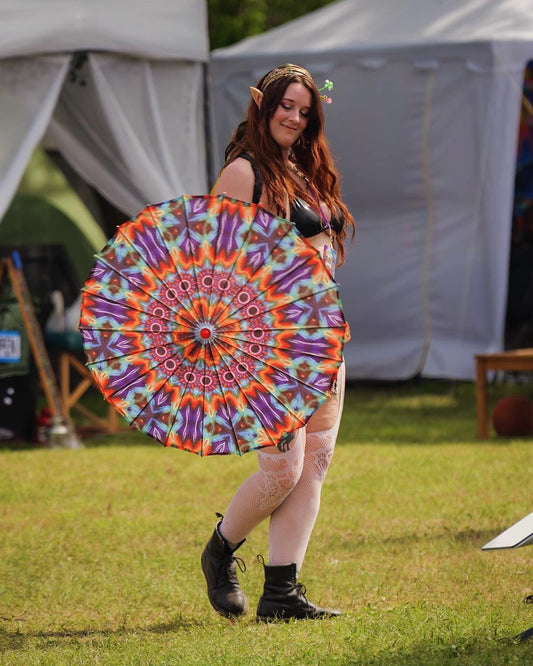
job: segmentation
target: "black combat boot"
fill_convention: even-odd
[[[263,564],[265,572],[264,590],[258,604],[257,613],[257,621],[264,621],[298,619],[322,619],[341,615],[340,610],[325,609],[315,605],[307,600],[305,586],[297,582],[297,568],[295,563],[281,566],[268,566],[264,564],[263,557],[258,557],[259,561]]]
[[[233,550],[219,532],[219,528],[222,521],[222,514],[216,514],[220,519],[211,538],[207,544],[201,556],[201,566],[207,582],[208,598],[214,609],[220,614],[226,617],[233,617],[241,615],[248,611],[248,601],[237,580],[236,568],[237,564],[243,573],[246,569],[244,562],[239,558],[235,557],[234,552],[245,540],[241,541]]]

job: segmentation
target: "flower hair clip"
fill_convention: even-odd
[[[321,93],[324,89],[329,91],[333,89],[333,82],[327,79],[326,79],[323,86],[317,90]],[[323,93],[320,97],[326,104],[330,104],[332,103],[332,99]]]

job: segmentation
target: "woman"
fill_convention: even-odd
[[[288,435],[276,446],[258,450],[258,470],[239,487],[216,528],[202,555],[202,566],[207,582],[209,600],[217,612],[228,617],[241,615],[248,610],[248,602],[237,580],[235,551],[243,544],[251,530],[269,516],[269,564],[264,566],[266,583],[256,612],[259,620],[329,617],[339,615],[340,611],[321,608],[308,601],[297,579],[319,508],[321,489],[333,452],[341,414],[344,388],[344,368],[340,367],[336,391],[313,415],[305,427]],[[267,210],[292,221],[303,236],[317,249],[333,273],[337,254],[342,262],[347,228],[354,229],[353,219],[341,201],[338,178],[325,138],[321,95],[311,75],[303,67],[287,64],[269,71],[251,91],[252,96],[246,120],[238,127],[226,151],[226,162],[212,193],[263,205]]]

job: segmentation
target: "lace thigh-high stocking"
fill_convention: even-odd
[[[332,458],[341,417],[344,394],[344,365],[339,372],[339,388],[336,403],[336,413],[332,413],[331,406],[326,406],[322,413],[327,415],[324,420],[317,411],[318,418],[313,422],[319,427],[330,423],[330,428],[306,433],[305,444],[305,454],[302,473],[297,484],[280,506],[272,513],[270,525],[270,550],[269,557],[270,565],[275,566],[296,563],[298,572],[301,567],[319,509],[322,485]]]
[[[238,543],[246,538],[250,531],[265,519],[280,505],[296,486],[302,473],[304,456],[304,429],[298,430],[289,450],[281,454],[276,447],[269,448],[257,451],[258,465],[258,470],[244,481],[234,495],[227,509],[219,529],[224,538],[231,543]]]

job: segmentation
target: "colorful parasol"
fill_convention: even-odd
[[[317,253],[286,220],[273,216],[261,207],[220,196],[185,196],[146,208],[135,218],[123,224],[99,255],[83,289],[80,326],[89,370],[106,399],[134,426],[164,444],[203,455],[239,453],[279,443],[284,435],[304,425],[316,408],[330,395],[342,357],[346,325],[336,284]]]

